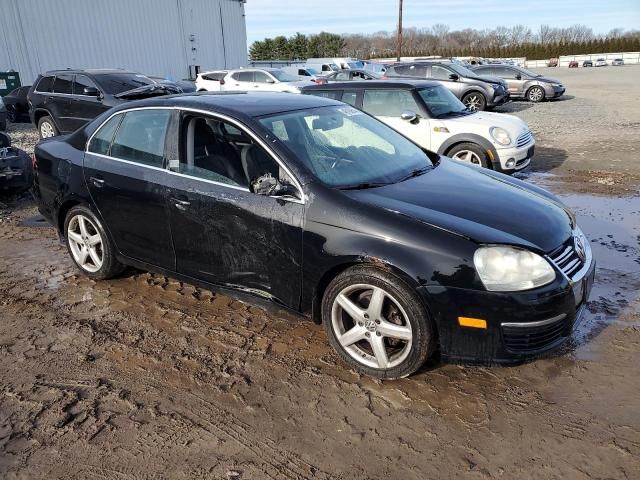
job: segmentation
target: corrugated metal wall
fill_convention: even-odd
[[[24,84],[32,82],[39,73],[52,69],[67,68],[125,68],[149,74],[167,76],[173,79],[180,79],[189,77],[189,65],[199,65],[204,69],[240,67],[247,64],[246,28],[243,1],[235,0],[0,0],[0,71],[12,69],[20,72]]]

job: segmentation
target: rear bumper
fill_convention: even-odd
[[[576,289],[574,284],[562,279],[549,286],[526,292],[504,293],[437,287],[420,287],[419,291],[425,299],[435,320],[442,357],[450,360],[486,364],[506,364],[519,363],[555,349],[569,338],[580,321],[593,284],[596,261],[592,261],[584,277],[580,279],[582,289]],[[463,327],[458,325],[458,317],[468,317],[486,320],[486,329]]]

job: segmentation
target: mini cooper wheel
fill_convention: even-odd
[[[58,132],[52,119],[50,116],[43,116],[38,123],[38,131],[41,139],[50,138],[58,135]]]
[[[529,101],[537,103],[537,102],[541,102],[545,97],[545,93],[543,88],[538,86],[532,86],[527,92],[527,97]]]
[[[113,277],[122,272],[123,266],[115,257],[113,249],[106,234],[97,218],[90,209],[84,206],[79,206],[71,208],[67,215],[64,228],[66,241],[69,252],[76,265],[84,274],[93,279],[100,280]]]
[[[447,152],[447,155],[454,159],[480,167],[489,168],[489,160],[486,152],[478,144],[466,142],[468,143],[462,143],[455,146]]]
[[[371,267],[359,266],[347,270],[335,278],[327,288],[323,299],[322,310],[323,322],[331,344],[344,360],[356,371],[378,378],[398,378],[410,375],[422,366],[433,350],[433,334],[428,314],[416,293],[401,280],[393,275]]]
[[[474,111],[480,111],[485,110],[486,106],[486,100],[483,94],[476,92],[470,92],[463,97],[462,101],[467,108]]]

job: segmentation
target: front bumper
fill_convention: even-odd
[[[592,287],[595,273],[595,262],[592,258],[582,277],[571,282],[562,277],[550,285],[529,291],[508,293],[480,291],[457,288],[424,286],[419,288],[435,320],[441,352],[444,359],[485,364],[502,364],[517,363],[533,358],[556,348],[570,337],[584,310]],[[463,327],[458,324],[458,317],[468,317],[486,320],[487,329]]]
[[[544,87],[545,93],[546,98],[549,99],[559,98],[560,97],[565,93],[566,89],[564,86],[550,86],[550,85]]]
[[[493,108],[508,102],[510,101],[510,94],[506,91],[502,89],[494,93],[494,97],[487,101],[487,107]]]
[[[498,158],[494,160],[494,169],[504,173],[513,173],[521,170],[527,167],[530,163],[535,151],[535,140],[532,139],[532,141],[520,147],[513,147],[496,149],[496,151]]]

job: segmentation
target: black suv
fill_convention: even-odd
[[[499,78],[494,77],[480,76],[459,63],[444,61],[433,62],[419,61],[418,62],[397,64],[388,67],[385,76],[389,78],[398,78],[407,77],[434,80],[439,82],[453,93],[471,110],[481,110],[490,109],[509,101],[509,95],[506,82]]]
[[[74,131],[113,106],[130,100],[182,92],[180,88],[171,84],[159,83],[142,74],[117,69],[115,70],[67,70],[51,71],[39,76],[29,92],[30,114],[32,123],[37,126],[40,137],[45,138]]]

